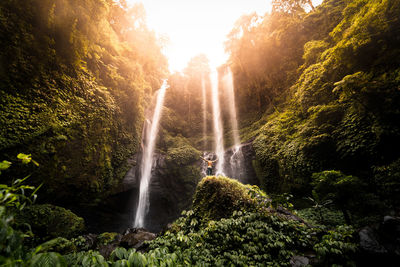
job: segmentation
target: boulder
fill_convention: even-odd
[[[193,211],[205,220],[217,220],[230,217],[234,211],[247,210],[255,210],[258,204],[258,201],[250,196],[248,188],[236,180],[220,176],[216,177],[214,176],[209,176],[202,179],[198,185],[195,194],[193,204]]]
[[[359,232],[360,248],[359,259],[360,257],[360,263],[370,266],[398,266],[398,262],[400,262],[400,218],[389,216],[385,216],[382,222],[379,225],[363,227]]]
[[[144,241],[148,241],[152,240],[156,238],[156,234],[149,232],[144,229],[128,229],[123,236],[119,245],[126,248],[133,248],[137,249],[141,247]]]
[[[382,246],[379,240],[379,237],[376,231],[375,231],[370,227],[368,226],[363,228],[363,229],[359,231],[360,243],[360,247],[364,250],[369,253],[378,254],[383,254],[387,253],[387,251],[384,246]]]
[[[292,267],[296,267],[309,266],[310,261],[309,260],[307,257],[295,255],[291,258],[290,263]]]

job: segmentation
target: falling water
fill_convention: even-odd
[[[233,76],[230,68],[228,68],[228,73],[224,77],[224,81],[227,94],[227,97],[229,108],[230,121],[232,130],[234,144],[233,145],[233,153],[230,159],[230,165],[232,170],[232,174],[233,178],[242,179],[242,169],[241,165],[243,164],[244,158],[243,154],[241,150],[239,133],[238,126],[237,115],[235,103],[234,89]]]
[[[207,138],[206,140],[207,132],[207,99],[205,83],[204,79],[203,77],[201,82],[202,88],[202,99],[203,117],[203,144],[205,150],[207,147]]]
[[[156,105],[150,127],[150,130],[146,130],[145,137],[146,143],[143,148],[142,155],[140,174],[141,175],[140,182],[140,187],[139,200],[134,223],[133,227],[144,227],[145,216],[148,210],[149,202],[149,194],[148,189],[151,176],[151,172],[153,161],[153,157],[157,134],[158,132],[158,127],[160,118],[166,89],[168,88],[167,81],[165,80],[162,85],[158,93],[157,98]]]
[[[235,149],[240,145],[240,141],[238,128],[237,115],[235,103],[234,88],[233,80],[233,76],[231,71],[229,67],[228,69],[228,73],[224,76],[224,80],[226,88],[229,108],[230,119],[233,135],[234,145]]]
[[[212,86],[212,96],[213,118],[214,129],[215,143],[215,152],[217,156],[218,160],[216,166],[216,175],[223,175],[224,169],[224,151],[223,136],[223,132],[219,102],[219,94],[218,89],[219,91],[218,80],[218,73],[215,71],[210,74]]]

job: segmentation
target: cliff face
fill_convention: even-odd
[[[143,118],[143,107],[152,93],[152,89],[157,89],[166,70],[166,63],[153,33],[146,29],[143,18],[139,15],[131,17],[127,9],[108,1],[91,0],[79,1],[46,1],[32,0],[22,6],[18,1],[7,0],[0,3],[0,32],[1,36],[0,67],[0,154],[2,159],[13,159],[18,152],[31,153],[33,158],[41,164],[33,173],[33,181],[44,184],[40,194],[41,200],[61,204],[96,204],[116,187],[129,169],[127,158],[135,153],[139,142]],[[136,22],[139,26],[133,30],[129,25]]]

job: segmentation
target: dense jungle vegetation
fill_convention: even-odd
[[[46,194],[50,199],[64,203],[69,201],[93,203],[112,190],[120,181],[127,170],[125,160],[136,151],[140,142],[144,109],[154,89],[158,89],[167,72],[167,60],[161,53],[161,43],[145,25],[143,6],[138,5],[129,10],[112,1],[44,1],[40,0],[25,1],[23,5],[16,1],[6,1],[1,2],[1,46],[5,48],[0,53],[1,63],[1,119],[0,151],[4,158],[9,160],[15,157],[15,151],[29,151],[41,165],[32,177],[38,183],[45,182],[42,197]]]
[[[400,193],[400,2],[396,0],[325,0],[318,7],[306,0],[277,0],[271,13],[263,15],[249,14],[241,17],[227,37],[225,47],[230,56],[228,62],[218,70],[222,75],[229,66],[234,74],[236,103],[239,113],[241,142],[252,142],[255,156],[251,159],[260,186],[245,185],[225,177],[201,177],[199,165],[200,151],[212,149],[212,115],[207,113],[205,130],[203,126],[202,86],[210,88],[208,58],[203,55],[194,57],[182,73],[168,73],[168,62],[162,52],[163,43],[146,25],[143,5],[128,8],[125,1],[101,0],[23,0],[1,0],[0,5],[0,180],[0,265],[9,266],[344,266],[395,266],[400,257],[399,205]],[[66,208],[99,204],[118,187],[129,167],[128,158],[139,151],[145,111],[150,106],[153,93],[167,76],[170,87],[166,96],[157,148],[169,167],[163,175],[184,185],[178,201],[180,209],[188,209],[153,240],[145,242],[139,247],[123,244],[121,233],[98,233],[88,236],[84,220]],[[223,117],[227,116],[226,100],[221,97]],[[226,147],[232,143],[226,124]],[[193,195],[193,205],[182,202]]]

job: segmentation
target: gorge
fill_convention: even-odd
[[[172,71],[170,64],[187,52],[183,48],[171,57],[167,39],[146,24],[146,4],[120,0],[29,0],[24,5],[14,0],[2,0],[0,4],[0,133],[0,266],[280,266],[394,266],[400,259],[400,175],[400,36],[400,2],[392,0],[337,0],[309,1],[291,0],[267,1],[270,8],[266,13],[250,13],[237,17],[224,41],[227,60],[215,64],[217,55],[195,54],[180,71]],[[175,11],[192,1],[188,1],[178,7],[171,0],[168,21],[159,19],[162,26],[178,20],[180,26],[170,32],[186,29],[187,39],[207,28],[208,36],[190,44],[206,48],[216,40],[213,30],[228,19],[235,6],[233,2],[227,3],[214,21],[209,2],[194,2],[187,14]],[[186,28],[202,9],[207,10],[198,28]],[[207,165],[201,158],[216,160],[212,176],[206,176]],[[242,9],[253,4],[242,2]]]

